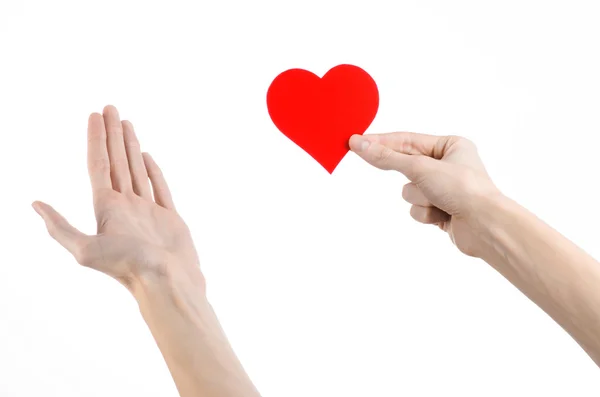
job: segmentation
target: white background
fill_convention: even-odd
[[[78,266],[69,254],[47,235],[43,222],[29,205],[36,198],[50,203],[87,234],[95,231],[85,159],[87,116],[110,102],[135,125],[144,150],[152,153],[168,178],[177,205],[193,232],[208,281],[210,298],[241,360],[264,396],[597,396],[600,392],[599,370],[572,339],[544,313],[483,262],[461,255],[438,228],[414,223],[401,196],[403,176],[374,169],[350,153],[331,176],[275,128],[266,110],[266,91],[274,76],[296,66],[320,75],[341,62],[358,65],[369,72],[380,88],[380,110],[368,132],[408,131],[463,135],[475,141],[498,187],[596,256],[600,258],[598,195],[600,112],[600,12],[597,1],[322,1],[38,1],[0,0],[0,175],[1,179],[0,344],[0,396],[176,396],[176,389],[134,301],[119,284],[104,275]]]

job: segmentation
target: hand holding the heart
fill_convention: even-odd
[[[490,178],[479,156],[475,145],[467,139],[455,136],[436,136],[406,132],[366,135],[353,135],[350,140],[351,149],[370,164],[384,170],[395,170],[405,175],[411,181],[403,187],[403,198],[412,205],[411,216],[417,221],[427,224],[436,224],[449,234],[454,244],[464,253],[470,256],[479,257],[481,244],[477,230],[479,212],[489,200],[502,195]]]

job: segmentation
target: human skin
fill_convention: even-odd
[[[103,272],[123,284],[137,300],[140,310],[154,337],[171,373],[181,397],[255,397],[259,395],[233,351],[206,296],[205,281],[200,269],[198,256],[188,228],[176,211],[169,188],[158,166],[147,153],[142,153],[131,122],[120,120],[116,107],[106,106],[102,114],[94,113],[88,119],[88,169],[92,187],[94,208],[98,227],[96,235],[86,235],[72,226],[48,204],[37,201],[32,205],[44,220],[50,235],[72,254],[81,265]]]
[[[412,205],[411,214],[414,219],[422,223],[435,225],[448,234],[455,245],[464,254],[482,259],[494,268],[548,314],[573,337],[596,364],[600,366],[600,264],[580,248],[517,203],[503,195],[492,182],[481,161],[474,144],[467,139],[455,136],[443,137],[405,132],[356,136],[350,138],[350,148],[370,164],[380,169],[397,171],[405,175],[409,181],[403,188],[403,198]]]
[[[131,123],[120,120],[116,108],[107,105],[102,114],[90,115],[88,129],[88,167],[98,228],[97,235],[86,235],[74,228],[48,204],[33,202],[33,207],[43,218],[51,236],[67,249],[81,265],[103,272],[123,284],[133,295],[162,353],[182,397],[203,396],[208,397],[259,396],[232,349],[206,296],[206,285],[189,229],[177,213],[167,184],[159,168],[149,155],[141,151]],[[600,366],[600,292],[600,266],[594,259],[519,205],[504,196],[491,181],[473,143],[461,137],[442,137],[402,132],[376,135],[353,136],[350,141],[351,149],[369,163],[381,169],[402,172],[410,181],[403,190],[403,198],[412,204],[411,215],[419,222],[437,225],[447,233],[461,252],[485,260],[534,301],[572,335],[596,363]]]

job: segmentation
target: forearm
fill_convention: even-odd
[[[203,280],[199,270],[184,274],[179,273],[153,277],[145,277],[137,283],[134,292],[142,314],[150,329],[165,359],[181,397],[255,397],[259,395],[233,351],[212,308],[205,297],[202,286]]]
[[[600,264],[589,255],[562,235],[515,202],[505,198],[499,198],[490,202],[479,218],[480,235],[484,245],[481,257],[511,282],[562,326],[582,347],[599,366],[600,364]]]

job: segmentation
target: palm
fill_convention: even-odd
[[[117,111],[113,106],[106,106],[103,115],[95,114],[90,115],[88,130],[88,166],[94,197],[94,207],[98,226],[97,235],[87,236],[73,227],[47,204],[35,203],[34,207],[44,217],[50,234],[74,255],[79,263],[110,275],[125,284],[148,271],[161,271],[171,261],[196,265],[198,260],[189,230],[175,209],[169,189],[160,169],[147,153],[142,154],[132,126],[128,121],[121,122]]]
[[[175,256],[186,261],[197,261],[196,252],[187,226],[181,217],[174,211],[166,209],[154,203],[134,195],[127,196],[110,189],[99,193],[98,208],[98,231],[97,242],[93,244],[89,260],[93,262],[88,265],[97,268],[118,278],[123,278],[130,272],[138,273],[148,270],[158,270],[167,263],[170,256]]]

